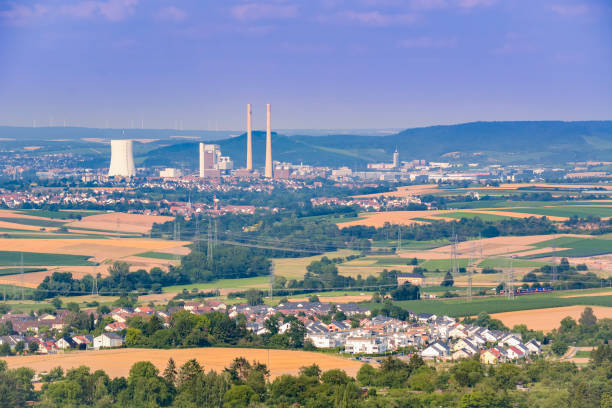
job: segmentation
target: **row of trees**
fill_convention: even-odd
[[[83,366],[65,371],[57,367],[44,376],[41,391],[35,391],[32,382],[34,371],[28,368],[8,370],[6,362],[0,361],[0,407],[24,407],[34,403],[41,408],[62,407],[216,407],[222,408],[255,407],[346,407],[369,408],[394,406],[417,407],[501,408],[510,407],[602,408],[612,405],[612,384],[609,380],[609,373],[612,368],[612,346],[602,345],[594,350],[589,365],[579,370],[573,363],[541,359],[518,364],[506,363],[487,367],[475,359],[468,359],[445,365],[430,366],[415,354],[407,362],[390,357],[383,360],[377,368],[365,363],[354,378],[337,368],[323,372],[316,364],[303,366],[297,375],[283,375],[271,380],[269,367],[264,364],[236,357],[223,372],[208,371],[195,359],[189,360],[179,366],[171,358],[162,372],[148,361],[137,362],[131,367],[128,377],[110,378],[102,369],[94,372]]]

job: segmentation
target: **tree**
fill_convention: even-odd
[[[290,326],[286,333],[289,339],[291,346],[295,348],[302,348],[304,344],[304,338],[306,334],[306,330],[304,324],[300,321],[296,319],[296,320],[291,321]]]
[[[551,349],[557,356],[561,356],[565,354],[567,352],[568,348],[568,344],[563,340],[559,338],[558,338],[554,340],[552,344]]]
[[[450,270],[448,271],[447,271],[440,285],[446,287],[450,287],[454,285],[454,280]]]
[[[21,340],[16,343],[15,348],[16,353],[22,354],[25,349],[25,345],[24,341]]]
[[[39,348],[39,344],[37,343],[38,342],[32,341],[28,343],[28,349],[29,353],[33,354],[37,352]]]
[[[277,316],[273,315],[264,320],[264,324],[265,328],[269,331],[270,335],[274,335],[278,334],[279,328],[279,320]]]
[[[597,319],[593,312],[593,309],[590,307],[586,307],[582,313],[580,318],[579,321],[580,325],[584,327],[585,328],[591,328],[595,326],[597,322]]]
[[[313,377],[319,378],[322,372],[320,368],[317,364],[313,364],[309,366],[304,366],[299,369],[299,374],[304,376]]]
[[[173,384],[173,386],[176,382],[177,372],[176,365],[173,359],[169,357],[168,363],[163,373],[163,377],[169,384]]]
[[[62,300],[57,297],[56,297],[52,299],[51,303],[55,309],[60,309],[62,306]]]
[[[263,299],[261,291],[256,289],[250,289],[246,291],[246,296],[247,302],[250,306],[254,306],[264,304]]]

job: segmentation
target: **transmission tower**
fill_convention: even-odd
[[[207,233],[207,263],[209,267],[211,267],[213,262],[213,251],[212,230],[212,220],[209,216],[209,223]]]
[[[551,279],[553,283],[557,280],[557,267],[556,262],[557,264],[556,249],[556,235],[554,235],[553,240],[553,245],[552,270],[552,279]]]
[[[200,233],[198,215],[197,213],[194,215],[195,219],[195,230],[194,241],[197,253],[198,252],[200,251]]]
[[[473,255],[474,257],[474,243],[472,240],[470,248],[470,255],[467,273],[468,275],[468,301],[472,302],[472,271],[474,260]]]
[[[398,254],[400,250],[401,252],[401,225],[398,225],[398,237],[397,248],[397,252]]]
[[[272,261],[270,268],[269,287],[269,294],[270,300],[273,296],[273,292],[274,276],[274,264]]]
[[[24,292],[24,277],[23,256],[23,252],[21,252],[20,257],[20,265],[21,285],[21,295],[22,301],[23,301],[25,297]]]
[[[513,261],[514,257],[510,257],[510,268],[508,269],[507,276],[506,286],[507,290],[507,295],[508,299],[514,299],[515,295],[514,290],[514,276]]]
[[[453,238],[452,249],[452,272],[453,276],[456,276],[458,272],[457,257],[457,235],[455,234]]]

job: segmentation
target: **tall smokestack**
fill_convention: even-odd
[[[205,154],[204,143],[199,143],[199,176],[204,178],[205,174]]]
[[[251,104],[247,104],[247,151],[246,168],[249,172],[253,170],[252,155],[252,115]]]
[[[271,108],[270,104],[267,104],[267,122],[266,143],[266,147],[265,170],[265,178],[273,178],[272,159],[271,136]]]

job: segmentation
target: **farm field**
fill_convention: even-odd
[[[49,355],[17,356],[4,358],[9,368],[28,367],[33,369],[37,372],[47,372],[60,365],[64,370],[86,365],[93,371],[102,369],[111,377],[127,377],[131,366],[138,361],[150,361],[162,372],[166,366],[169,358],[173,358],[179,367],[190,359],[197,359],[206,371],[213,370],[220,372],[232,362],[236,357],[244,357],[251,361],[257,361],[267,364],[273,378],[286,374],[297,374],[300,367],[317,363],[323,371],[337,368],[342,369],[354,377],[361,366],[360,362],[333,355],[320,353],[288,350],[274,350],[243,348],[196,348],[163,350],[165,349],[145,349],[124,348],[120,349],[92,351],[78,351],[61,354]]]
[[[38,266],[42,265],[47,266],[56,266],[60,265],[73,266],[95,265],[89,260],[90,256],[69,254],[53,253],[18,252],[16,251],[0,251],[0,266],[15,266],[21,264],[22,255],[23,257],[23,266]]]
[[[547,332],[559,327],[562,319],[569,316],[576,320],[578,320],[585,307],[576,305],[572,306],[542,309],[525,310],[492,314],[493,318],[499,319],[507,326],[511,328],[516,325],[521,324],[525,324],[529,329],[540,330]],[[612,318],[612,307],[593,306],[594,315],[599,319],[606,318]]]
[[[79,227],[79,228],[104,230],[122,232],[148,233],[154,223],[161,223],[173,220],[173,217],[163,216],[153,216],[138,214],[114,213],[103,213],[86,217],[79,221],[71,222],[65,225],[70,228]]]
[[[463,212],[457,211],[459,212],[451,212],[435,215],[436,217],[445,218],[459,219],[464,218],[470,219],[475,218],[479,218],[485,221],[497,221],[512,218],[512,214],[506,215],[499,215],[482,211],[484,212]]]
[[[502,296],[474,298],[470,303],[467,299],[434,300],[398,301],[393,303],[416,313],[428,313],[441,314],[455,317],[472,316],[484,311],[490,314],[523,310],[542,309],[571,306],[599,306],[612,307],[612,296],[582,296],[571,298],[565,298],[561,297],[564,292],[518,296],[514,299],[508,299]],[[375,308],[380,306],[372,303],[364,303],[364,307]]]
[[[264,288],[269,287],[269,276],[259,276],[259,277],[235,279],[221,279],[213,282],[205,283],[200,283],[184,285],[168,286],[163,288],[164,293],[176,292],[180,292],[184,289],[190,290],[195,289],[203,290],[220,289],[234,289],[238,290],[252,288]]]
[[[556,256],[571,257],[585,257],[612,253],[612,239],[605,239],[601,237],[586,237],[577,235],[571,236],[560,236],[554,239],[537,243],[533,246],[537,248],[548,248],[552,250],[548,251],[541,251],[540,253],[527,255],[519,253],[517,255],[526,258],[540,258],[553,256],[552,248],[554,244],[557,248]]]
[[[525,213],[542,216],[555,217],[568,217],[577,216],[581,217],[596,216],[603,218],[607,218],[612,216],[612,205],[608,204],[609,205],[599,205],[577,206],[579,205],[565,206],[527,207],[519,207],[508,209],[501,208],[496,211],[504,213]]]
[[[346,256],[357,254],[358,252],[350,250],[338,250],[340,251],[328,252],[323,254],[310,257],[294,258],[275,258],[271,259],[274,266],[274,274],[278,276],[282,276],[288,279],[302,279],[306,271],[306,267],[313,261],[320,260],[324,255],[331,259],[338,257],[348,257]]]

